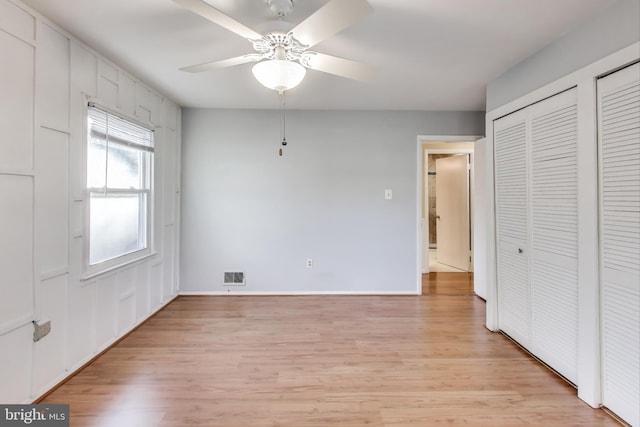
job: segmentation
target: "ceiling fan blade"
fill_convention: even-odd
[[[173,1],[186,9],[199,15],[220,26],[245,38],[245,39],[254,40],[261,39],[263,36],[235,20],[202,0],[173,0]]]
[[[249,62],[253,62],[257,61],[256,55],[250,55],[252,54],[217,61],[209,62],[180,68],[181,71],[196,73],[222,68],[230,67],[244,64]]]
[[[351,79],[363,81],[370,81],[374,79],[376,75],[376,70],[372,67],[368,65],[345,59],[329,55],[313,52],[308,58],[308,67],[311,69]]]
[[[310,16],[292,30],[293,36],[304,45],[312,46],[324,40],[346,28],[373,11],[373,9],[366,0],[332,0]]]

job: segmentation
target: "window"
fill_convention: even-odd
[[[88,111],[87,164],[88,214],[88,260],[89,268],[99,265],[107,268],[144,254],[150,250],[151,206],[152,195],[153,135],[152,131],[90,105]]]

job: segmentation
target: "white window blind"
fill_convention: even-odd
[[[88,111],[87,160],[87,186],[89,199],[88,220],[89,229],[88,252],[88,265],[94,266],[132,254],[150,249],[150,228],[151,216],[153,135],[152,131],[94,106],[89,106]]]

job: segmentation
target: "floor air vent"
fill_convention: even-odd
[[[225,272],[224,275],[224,285],[227,286],[241,286],[245,285],[245,277],[243,272]]]

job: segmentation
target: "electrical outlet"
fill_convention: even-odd
[[[306,262],[306,267],[308,268],[312,268],[313,266],[313,260],[311,259],[307,259]]]

